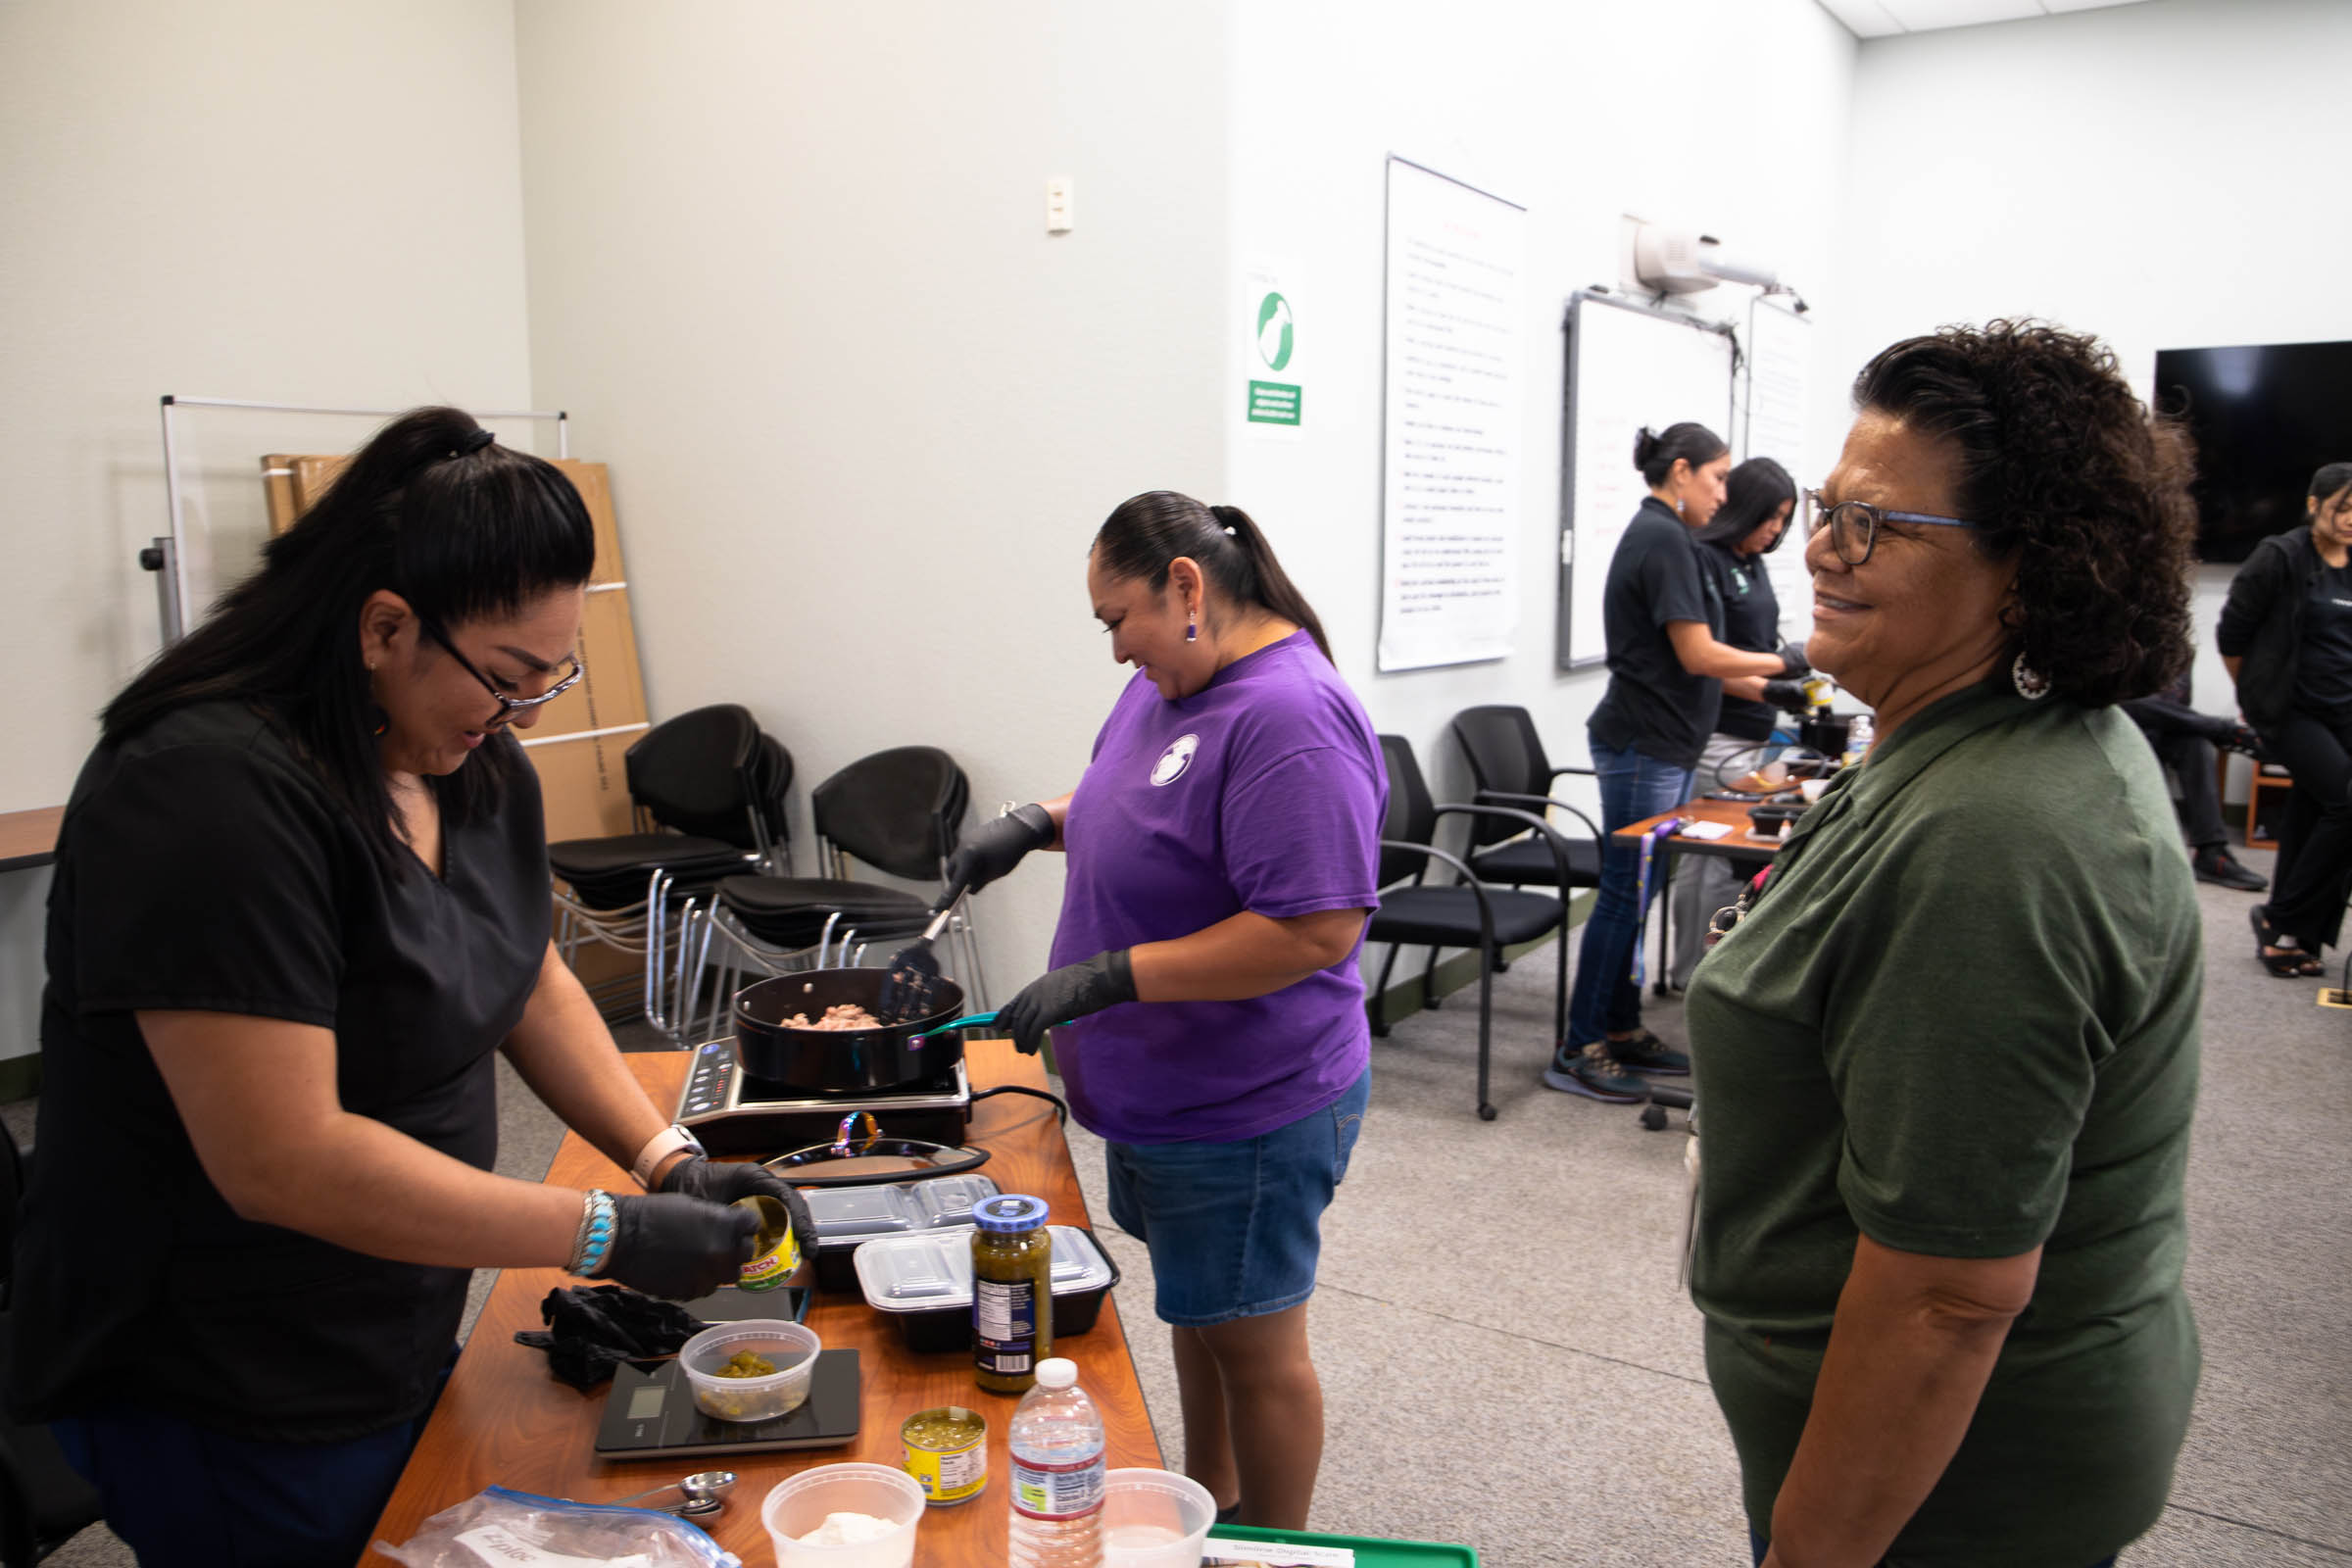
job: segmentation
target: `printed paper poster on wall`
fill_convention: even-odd
[[[1311,362],[1310,346],[1321,324],[1300,321],[1299,307],[1302,297],[1295,265],[1264,259],[1245,262],[1237,291],[1240,361],[1243,367],[1240,406],[1243,429],[1255,439],[1298,441],[1305,426],[1306,370]]]
[[[1525,349],[1524,287],[1526,247],[1525,209],[1394,157],[1388,164],[1382,594],[1378,668],[1392,671],[1500,658],[1511,649],[1518,613],[1517,569]]]

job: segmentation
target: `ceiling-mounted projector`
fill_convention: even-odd
[[[1770,265],[1734,256],[1715,237],[1644,222],[1636,231],[1634,249],[1635,272],[1639,283],[1663,294],[1687,294],[1710,288],[1723,280],[1768,288],[1778,283],[1777,272]]]

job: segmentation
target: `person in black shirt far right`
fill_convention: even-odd
[[[2260,737],[2268,756],[2287,767],[2294,782],[2269,902],[2251,910],[2260,961],[2274,976],[2318,975],[2318,952],[2337,942],[2347,896],[2352,894],[2352,463],[2331,463],[2317,470],[2307,490],[2308,526],[2262,539],[2234,577],[2218,626],[2217,647],[2235,683],[2239,710]]]
[[[2253,731],[2240,721],[2200,712],[2192,706],[2190,678],[2185,670],[2160,694],[2118,704],[2143,730],[2157,756],[2180,783],[2181,826],[2192,848],[2192,868],[2197,879],[2241,891],[2262,892],[2270,886],[2269,880],[2238,862],[2230,853],[2217,783],[2216,750],[2236,751],[2266,761]]]

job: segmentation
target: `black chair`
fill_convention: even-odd
[[[643,1001],[646,1016],[655,1027],[676,1033],[673,970],[681,972],[694,899],[707,898],[719,880],[755,864],[776,866],[780,847],[788,866],[789,839],[782,807],[792,778],[791,757],[739,705],[721,704],[695,710],[656,726],[630,747],[623,760],[627,785],[641,832],[617,836],[562,841],[549,846],[550,867],[563,884],[556,892],[559,951],[568,963],[582,942],[593,941],[644,958]],[[675,963],[666,950],[673,937],[679,942]]]
[[[932,898],[852,876],[855,862],[946,892],[945,862],[956,846],[969,798],[968,780],[951,757],[935,747],[907,746],[873,754],[841,769],[811,791],[810,804],[818,844],[820,876],[731,875],[718,882],[700,927],[692,972],[703,974],[713,943],[719,943],[721,981],[712,1005],[722,1005],[747,968],[766,974],[861,961],[870,943],[913,938],[927,925]],[[976,1010],[986,1006],[977,943],[966,907],[956,909],[946,938],[960,956],[955,966]]]
[[[1557,931],[1558,947],[1553,1041],[1563,1034],[1567,989],[1567,906],[1564,899],[1489,885],[1478,878],[1467,861],[1433,845],[1437,823],[1448,814],[1511,824],[1512,833],[1533,830],[1536,844],[1548,847],[1560,886],[1568,885],[1567,843],[1533,812],[1498,805],[1433,804],[1407,740],[1384,733],[1379,739],[1391,790],[1381,845],[1381,905],[1367,924],[1366,941],[1390,943],[1375,994],[1384,998],[1399,945],[1469,949],[1480,955],[1480,997],[1477,1110],[1483,1121],[1495,1118],[1490,1088],[1493,973],[1501,966],[1504,949]],[[1424,881],[1432,861],[1451,867],[1461,879],[1452,885],[1433,886]],[[1424,1006],[1439,1005],[1433,990]],[[1377,1024],[1373,1032],[1386,1036],[1387,1027]]]
[[[98,1492],[67,1463],[47,1426],[19,1424],[0,1417],[0,1568],[27,1568],[50,1554],[82,1529],[101,1520],[103,1513]],[[0,1128],[6,1147],[0,1157],[0,1304],[4,1304],[11,1272],[23,1180],[22,1158],[12,1136]],[[0,1309],[0,1393],[8,1387],[9,1323]]]
[[[1586,812],[1552,796],[1553,780],[1562,775],[1593,776],[1591,767],[1551,767],[1529,710],[1521,707],[1496,705],[1468,708],[1455,715],[1450,728],[1466,755],[1476,788],[1473,799],[1476,803],[1515,807],[1541,814],[1548,808],[1568,812],[1581,822],[1591,837],[1567,835],[1568,880],[1555,882],[1555,862],[1546,845],[1512,822],[1486,819],[1472,824],[1468,861],[1479,880],[1515,887],[1598,888],[1606,836]]]

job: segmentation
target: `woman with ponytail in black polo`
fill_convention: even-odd
[[[387,426],[200,627],[164,653],[115,700],[66,808],[49,912],[40,1115],[14,1273],[12,1410],[47,1422],[143,1565],[355,1562],[439,1394],[474,1267],[559,1267],[685,1299],[732,1281],[750,1253],[754,1218],[731,1200],[762,1192],[807,1210],[792,1190],[753,1165],[714,1165],[647,1100],[550,937],[550,881],[537,778],[513,736],[583,673],[575,652],[594,538],[578,493],[554,466],[506,449],[457,409],[420,409]],[[567,1190],[495,1176],[497,1050],[569,1126],[633,1173],[649,1197]]]
[[[1091,764],[1072,793],[1018,808],[967,836],[949,872],[980,887],[1037,849],[1065,849],[1068,878],[1049,969],[1001,1010],[1003,1032],[1029,1051],[1056,1024],[1056,1056],[1074,1117],[1105,1140],[1111,1216],[1152,1250],[1158,1315],[1170,1325],[1185,1429],[1184,1469],[1244,1524],[1303,1529],[1322,1451],[1322,1399],[1305,1334],[1323,1213],[1345,1170],[1369,1096],[1369,1033],[1356,958],[1375,894],[1386,781],[1370,720],[1333,666],[1319,621],[1248,514],[1158,491],[1122,503],[1099,530],[1088,561],[1087,593],[1116,662],[1139,666],[1100,733]]]
[[[1646,1100],[1648,1075],[1688,1075],[1689,1059],[1642,1026],[1640,989],[1629,973],[1645,907],[1639,850],[1616,842],[1615,830],[1669,809],[1691,797],[1695,766],[1716,722],[1725,678],[1803,673],[1802,657],[1743,651],[1727,643],[1721,599],[1710,600],[1692,532],[1708,522],[1725,500],[1730,459],[1726,443],[1701,424],[1687,421],[1638,434],[1633,457],[1649,490],[1613,553],[1603,593],[1609,685],[1587,723],[1608,839],[1594,905],[1585,924],[1565,1037],[1542,1079],[1547,1087],[1618,1104]]]

